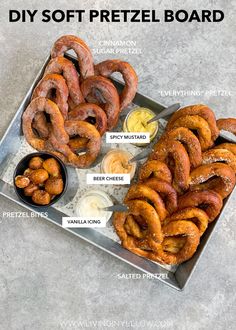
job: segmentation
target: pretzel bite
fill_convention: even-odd
[[[217,126],[219,130],[223,130],[231,132],[232,134],[236,135],[236,118],[221,118],[223,119],[218,119],[217,122]]]
[[[211,189],[215,191],[224,199],[230,194],[233,189],[235,185],[235,176],[234,172],[231,167],[225,164],[221,163],[214,163],[210,164],[203,165],[193,170],[190,174],[190,190],[200,190]],[[221,179],[217,181],[213,180],[207,181],[214,177],[218,177]],[[209,181],[206,183],[204,182]]]
[[[33,202],[39,205],[48,205],[50,203],[51,199],[50,194],[47,192],[43,190],[35,190],[32,195],[32,198]]]
[[[79,76],[77,71],[74,65],[71,61],[66,58],[62,56],[57,56],[59,57],[52,58],[48,64],[45,70],[44,75],[45,76],[49,74],[58,74],[63,76],[66,82],[68,88],[69,94],[69,96],[71,100],[70,105],[71,103],[73,104],[71,108],[73,108],[79,104],[84,102],[84,99],[80,89]]]
[[[110,77],[112,73],[116,72],[120,72],[122,74],[125,84],[124,88],[120,95],[120,105],[121,111],[129,105],[132,101],[136,93],[137,89],[138,82],[138,78],[136,73],[132,66],[128,63],[120,60],[107,60],[95,65],[95,73],[96,75],[100,75],[106,77]]]
[[[212,149],[205,151],[203,154],[203,160],[202,164],[210,164],[216,162],[224,162],[228,164],[234,171],[236,174],[236,155],[233,154],[233,153],[226,149]]]
[[[99,132],[101,136],[106,132],[107,128],[107,117],[103,109],[98,106],[99,105],[88,103],[83,103],[74,108],[73,110],[69,112],[68,117],[69,120],[80,120],[85,121],[89,119],[89,118],[93,118],[95,121],[95,126],[96,128]]]
[[[177,193],[175,189],[173,188],[171,184],[165,181],[157,179],[158,178],[150,178],[146,180],[145,179],[144,184],[152,189],[158,193],[159,193],[166,206],[167,211],[168,209],[169,214],[172,214],[177,208]]]
[[[91,94],[97,99],[97,94],[100,93],[102,97],[102,103],[105,103],[104,110],[107,116],[107,122],[109,131],[116,126],[118,122],[119,115],[120,109],[120,104],[118,92],[112,82],[108,79],[101,76],[94,76],[90,77],[83,81],[81,88],[82,93],[85,99]],[[98,100],[100,102],[101,100]]]
[[[45,160],[44,161],[42,165],[45,170],[49,173],[49,175],[56,178],[60,176],[61,168],[60,170],[60,165],[56,159],[54,158],[49,158]]]
[[[77,56],[78,63],[79,65],[80,73],[83,79],[94,75],[94,69],[93,60],[91,52],[89,48],[83,40],[73,35],[65,35],[61,37],[54,43],[54,44],[51,51],[51,57],[54,58],[60,56],[64,56],[65,52],[69,50],[74,50]]]
[[[86,153],[77,155],[73,152],[68,145],[59,144],[53,135],[52,135],[51,139],[54,149],[58,152],[57,156],[61,158],[66,164],[74,166],[80,168],[86,168],[94,162],[100,151],[101,145],[101,137],[99,133],[95,127],[89,123],[82,121],[65,121],[65,128],[70,137],[78,135],[87,139],[88,139],[88,143],[86,145]]]
[[[43,160],[41,157],[36,156],[36,157],[31,158],[31,160],[29,162],[29,168],[35,170],[35,169],[39,169],[42,168]]]
[[[34,191],[39,190],[39,186],[33,183],[31,183],[26,187],[24,189],[24,195],[27,196],[32,196]]]
[[[163,201],[157,192],[149,187],[143,184],[133,184],[129,189],[124,200],[125,203],[130,200],[139,199],[144,200],[151,203],[154,207],[159,216],[161,221],[163,221],[166,217],[168,213],[165,207],[165,205]]]
[[[69,142],[69,137],[64,128],[64,120],[60,111],[58,107],[55,103],[48,99],[43,97],[38,97],[31,101],[27,108],[23,114],[22,121],[22,126],[24,135],[28,143],[34,148],[38,150],[42,150],[42,151],[47,149],[45,140],[37,136],[34,132],[32,128],[32,124],[36,114],[41,112],[45,112],[50,115],[50,117],[52,124],[51,131],[54,135],[58,143],[65,144]]]
[[[47,180],[45,184],[45,190],[51,195],[58,195],[62,193],[64,187],[63,180],[60,178],[54,178],[52,177]]]
[[[209,218],[205,211],[195,207],[188,207],[174,213],[169,217],[165,219],[164,223],[165,225],[172,221],[183,220],[187,220],[191,221],[195,223],[199,230],[200,236],[204,233],[208,225]]]
[[[143,181],[153,176],[154,177],[167,182],[171,183],[172,181],[172,176],[170,171],[167,165],[163,162],[156,160],[150,160],[148,161],[142,165],[139,171],[139,180],[142,181]]]
[[[34,169],[28,168],[24,171],[23,175],[29,178],[30,178],[31,173],[35,170],[32,170]]]
[[[23,188],[27,187],[30,183],[30,182],[29,178],[23,175],[19,175],[15,177],[15,185],[19,188]]]
[[[30,176],[30,180],[35,184],[41,184],[45,182],[49,177],[49,176],[48,172],[44,169],[37,169],[32,172]]]
[[[212,222],[219,214],[222,208],[223,204],[223,203],[222,199],[220,195],[214,191],[210,190],[207,190],[203,191],[192,191],[188,192],[181,196],[178,200],[178,210],[181,210],[188,207],[197,207],[203,209],[207,214],[209,218],[209,222]]]
[[[173,129],[173,125],[175,121],[181,117],[188,115],[192,116],[197,115],[203,118],[208,124],[211,131],[211,138],[214,142],[215,141],[219,134],[219,130],[217,127],[216,123],[216,119],[214,113],[210,108],[205,105],[199,104],[195,104],[197,105],[193,105],[185,107],[179,110],[172,115],[168,122],[167,126],[167,130]]]
[[[165,133],[154,147],[154,150],[157,150],[160,146],[161,145],[166,144],[166,140],[175,140],[181,142],[186,149],[187,150],[191,166],[193,168],[200,166],[202,161],[202,156],[201,147],[200,143],[198,139],[188,128],[183,127],[180,127],[173,129]]]
[[[211,131],[209,125],[206,120],[201,117],[197,115],[193,115],[193,116],[188,115],[179,118],[172,123],[172,128],[181,127],[185,127],[191,130],[197,131],[198,138],[202,149],[204,151],[211,147],[213,143],[211,136]]]
[[[188,155],[185,149],[181,143],[177,141],[173,140],[167,140],[165,144],[154,150],[149,157],[150,160],[154,159],[168,164],[170,157],[174,162],[174,174],[173,187],[180,193],[188,189],[189,183],[190,163]]]

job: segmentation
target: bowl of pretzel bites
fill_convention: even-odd
[[[37,152],[26,155],[18,164],[13,175],[14,188],[19,198],[25,203],[34,207],[48,207],[59,201],[66,191],[67,187],[68,177],[67,170],[63,162],[57,157],[47,152]]]
[[[100,152],[101,146],[101,138],[106,131],[114,129],[117,125],[120,114],[132,101],[136,93],[138,81],[135,71],[129,63],[117,59],[104,61],[95,65],[90,49],[84,41],[74,35],[65,35],[58,39],[53,45],[51,52],[51,59],[45,69],[44,74],[32,93],[31,101],[23,114],[22,121],[23,133],[28,143],[38,151],[49,151],[61,159],[65,164],[79,168],[88,168],[94,163]],[[120,95],[109,77],[115,72],[122,73],[125,85]],[[64,56],[67,50],[73,50],[77,56],[79,72],[72,62]]]
[[[176,112],[169,120],[164,133],[154,147],[147,160],[139,169],[138,182],[131,185],[124,199],[124,203],[128,206],[128,212],[116,212],[113,217],[113,223],[115,230],[121,241],[122,246],[136,254],[162,264],[174,265],[179,264],[191,258],[196,251],[202,236],[211,222],[215,221],[222,208],[224,199],[228,197],[235,185],[236,161],[236,143],[216,143],[220,130],[226,130],[236,135],[236,118],[230,118],[216,120],[213,111],[205,105],[200,104],[185,107]]]

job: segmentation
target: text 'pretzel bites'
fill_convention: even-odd
[[[101,75],[105,77],[109,77],[112,73],[116,72],[120,72],[122,74],[125,84],[123,90],[120,95],[120,107],[121,111],[129,105],[132,101],[137,91],[138,79],[137,75],[133,68],[129,63],[119,60],[107,60],[95,65],[95,74],[97,75]]]
[[[79,65],[80,73],[83,79],[94,75],[94,68],[92,55],[90,50],[86,44],[83,40],[75,36],[71,35],[65,35],[60,38],[55,42],[51,51],[51,57],[53,58],[64,55],[66,51],[73,49],[77,55],[77,57]]]

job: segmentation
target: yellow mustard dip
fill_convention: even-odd
[[[146,123],[155,116],[155,113],[150,110],[150,109],[142,107],[138,107],[131,111],[128,116],[127,119],[126,125],[128,133],[129,132],[149,132],[150,134],[150,138],[155,136],[156,135],[158,127],[158,122],[156,121],[149,124]]]

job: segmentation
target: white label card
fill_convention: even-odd
[[[104,184],[110,184],[117,185],[130,184],[130,174],[102,174],[100,173],[96,174],[89,173],[91,174],[87,174],[86,177],[87,184],[99,184],[97,185]]]
[[[132,132],[106,132],[106,143],[138,143],[140,144],[145,143],[145,144],[150,142],[150,133],[148,132],[145,133],[141,132],[136,132],[138,133]]]
[[[99,219],[97,218],[89,217],[91,218],[72,217],[63,217],[62,220],[62,227],[71,228],[97,228],[106,227],[106,219],[104,218]]]

